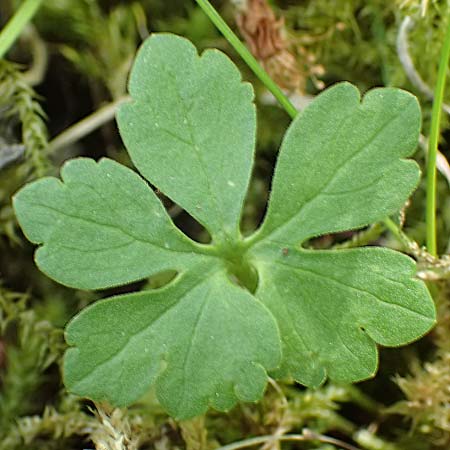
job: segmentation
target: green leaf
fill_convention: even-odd
[[[133,102],[122,106],[117,115],[120,132],[133,162],[142,175],[205,226],[216,241],[227,240],[228,236],[236,239],[239,235],[239,224],[242,205],[246,192],[251,171],[255,141],[256,118],[251,85],[241,82],[240,73],[231,61],[222,53],[215,50],[206,50],[200,58],[195,48],[188,40],[173,35],[161,34],[150,37],[143,45],[139,52],[130,78],[129,89]]]
[[[68,344],[74,346],[67,352],[65,360],[65,381],[75,393],[100,400],[106,400],[117,405],[127,405],[138,399],[156,379],[156,394],[172,416],[181,419],[202,414],[208,406],[225,411],[229,409],[238,401],[256,401],[262,396],[267,380],[266,368],[274,368],[279,364],[280,352],[278,329],[274,319],[265,307],[248,292],[232,284],[220,266],[207,267],[203,265],[180,277],[166,288],[121,296],[101,301],[83,311],[67,327]]]
[[[291,376],[296,380],[308,386],[319,386],[327,377],[340,382],[354,382],[374,376],[378,363],[376,343],[386,346],[398,346],[413,340],[426,333],[434,324],[434,305],[423,282],[413,279],[415,268],[414,261],[405,255],[386,249],[372,248],[332,251],[314,251],[280,248],[273,244],[257,251],[256,256],[260,283],[256,295],[273,313],[280,327],[283,343],[283,361],[279,376]]]
[[[382,219],[398,210],[418,183],[420,172],[415,161],[402,159],[412,154],[417,146],[421,121],[420,109],[416,98],[407,92],[392,88],[374,89],[365,95],[361,103],[358,89],[349,83],[340,83],[322,93],[293,121],[283,141],[274,177],[268,211],[264,225],[257,238],[290,244],[300,243],[311,237],[323,234],[358,228]]]
[[[103,159],[98,163],[88,158],[78,158],[66,163],[61,171],[62,183],[55,178],[49,177],[28,185],[16,194],[14,201],[15,212],[25,234],[31,242],[42,245],[36,252],[36,263],[43,272],[60,283],[73,287],[85,289],[99,289],[132,282],[167,269],[182,270],[203,257],[197,253],[200,246],[187,238],[174,226],[156,195],[135,172],[111,160]]]
[[[62,181],[48,177],[24,187],[15,197],[14,205],[20,224],[29,239],[40,246],[35,257],[40,268],[54,279],[74,287],[94,289],[129,283],[169,269],[179,274],[163,288],[102,300],[84,310],[68,324],[66,339],[70,347],[65,356],[64,379],[69,391],[95,400],[128,406],[153,385],[162,404],[173,416],[185,419],[204,412],[209,406],[226,411],[238,401],[254,401],[262,396],[269,370],[278,376],[289,376],[309,386],[318,386],[326,377],[343,382],[354,382],[374,375],[377,364],[377,344],[396,347],[418,338],[431,328],[436,317],[433,302],[423,282],[414,278],[414,261],[391,250],[372,248],[343,251],[315,251],[302,249],[299,244],[316,235],[361,227],[400,209],[418,182],[419,170],[415,163],[404,159],[416,148],[420,126],[420,110],[413,96],[397,89],[378,89],[368,92],[361,103],[357,89],[346,83],[336,85],[319,96],[290,126],[281,149],[266,219],[261,229],[245,240],[240,237],[239,222],[253,160],[255,133],[255,116],[252,86],[241,82],[238,71],[226,57],[217,51],[207,51],[200,57],[187,40],[172,35],[153,35],[142,46],[131,74],[130,90],[133,100],[121,108],[118,115],[119,128],[134,163],[145,178],[206,226],[213,238],[211,245],[201,245],[184,236],[174,225],[150,187],[136,173],[110,160],[76,159],[62,167]]]

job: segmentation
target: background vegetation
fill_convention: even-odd
[[[290,448],[349,449],[349,445],[368,450],[409,450],[448,449],[450,444],[450,286],[449,282],[450,180],[448,133],[450,107],[445,107],[438,184],[438,248],[441,259],[434,258],[422,248],[425,241],[425,191],[423,182],[390,229],[380,223],[360,232],[322,237],[309,244],[316,247],[353,246],[363,243],[383,244],[406,252],[417,258],[420,276],[428,280],[438,307],[438,325],[430,335],[408,348],[382,350],[380,370],[376,378],[353,386],[341,386],[329,383],[315,391],[288,383],[272,383],[261,404],[237,406],[230,414],[212,413],[189,422],[175,423],[162,412],[152,393],[128,410],[111,409],[108,405],[96,405],[68,395],[61,383],[60,364],[64,349],[63,328],[68,319],[87,304],[112,292],[77,292],[54,283],[38,271],[33,262],[33,249],[20,233],[11,208],[11,195],[26,182],[48,174],[56,175],[62,163],[72,156],[108,157],[130,164],[113,120],[114,107],[126,97],[126,80],[136,49],[149,32],[170,31],[189,37],[199,48],[218,47],[232,57],[257,90],[259,128],[256,168],[243,220],[243,229],[253,229],[262,218],[279,141],[290,119],[276,104],[195,3],[187,0],[45,0],[31,24],[0,63],[0,450],[77,449],[91,448],[112,450],[153,449],[212,449],[253,436],[295,433],[303,436],[303,442],[266,442],[264,449]],[[444,33],[450,22],[450,0],[278,0],[266,1],[224,0],[213,2],[227,21],[247,42],[275,80],[290,93],[292,100],[300,107],[323,88],[340,80],[349,80],[365,90],[375,86],[395,86],[405,88],[418,96],[423,108],[423,144],[414,157],[424,168],[426,140],[429,132],[432,95]],[[178,226],[197,239],[205,239],[200,228],[188,215],[163,198]],[[257,41],[250,25],[261,13],[272,40]],[[20,2],[11,0],[0,1],[0,27],[12,16]],[[165,280],[154,277],[144,287],[158,287]],[[445,99],[450,105],[450,88]]]

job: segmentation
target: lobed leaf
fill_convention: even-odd
[[[434,305],[424,283],[413,278],[415,273],[415,263],[411,258],[394,251],[382,248],[370,248],[334,251],[310,251],[291,248],[282,250],[275,244],[256,251],[255,260],[261,280],[256,295],[272,312],[279,324],[283,345],[283,361],[279,375],[290,375],[297,381],[308,386],[318,386],[328,377],[339,382],[353,382],[368,378],[375,374],[378,362],[376,343],[386,346],[403,345],[423,335],[434,325],[435,319]]]
[[[239,237],[239,221],[252,167],[256,125],[255,108],[253,104],[253,90],[250,84],[242,83],[240,73],[232,62],[222,53],[215,50],[206,50],[200,58],[195,48],[188,40],[174,35],[157,34],[150,37],[140,49],[130,78],[129,90],[134,102],[122,105],[117,115],[117,119],[121,135],[133,162],[141,174],[206,227],[216,241]]]
[[[201,258],[207,258],[198,253],[200,246],[189,240],[174,226],[161,203],[149,186],[133,171],[109,159],[102,159],[99,163],[87,158],[77,158],[64,165],[61,171],[62,182],[54,177],[43,178],[24,187],[14,197],[15,212],[25,234],[31,242],[42,245],[36,252],[36,262],[40,269],[50,277],[65,285],[83,289],[99,289],[136,281],[167,269],[182,270]]]
[[[348,83],[340,83],[324,91],[293,121],[284,138],[277,163],[268,210],[264,224],[257,238],[288,244],[299,244],[307,239],[318,235],[358,228],[380,220],[400,209],[419,182],[420,171],[415,161],[403,159],[411,155],[417,146],[421,121],[420,107],[416,98],[407,92],[393,88],[373,89],[366,94],[361,103],[358,88]]]
[[[67,327],[67,343],[72,346],[66,354],[64,368],[66,385],[74,393],[99,400],[106,400],[116,405],[127,405],[138,399],[155,382],[158,397],[172,416],[183,419],[204,413],[208,406],[224,411],[228,410],[238,401],[256,401],[261,397],[267,382],[266,368],[273,369],[279,364],[280,352],[278,329],[274,318],[262,304],[246,291],[231,283],[221,267],[214,266],[202,266],[179,278],[164,289],[120,296],[98,302],[80,313]]]
[[[137,400],[153,383],[162,405],[175,417],[187,418],[204,413],[208,406],[226,411],[238,401],[255,401],[262,395],[270,369],[278,376],[291,376],[307,386],[318,386],[328,377],[341,382],[359,381],[376,373],[378,344],[392,346],[408,343],[429,331],[435,320],[434,304],[423,282],[414,279],[414,262],[404,255],[385,249],[373,248],[338,251],[306,251],[299,244],[316,235],[361,227],[400,209],[418,182],[419,170],[415,162],[405,159],[416,147],[420,125],[420,110],[413,96],[397,89],[376,89],[367,93],[361,103],[358,90],[347,82],[336,85],[317,97],[292,123],[283,142],[276,169],[268,211],[262,228],[245,241],[240,237],[239,220],[251,170],[255,137],[255,113],[251,86],[242,82],[237,69],[221,52],[207,50],[201,57],[187,40],[171,35],[152,35],[140,49],[130,78],[131,103],[123,105],[118,114],[119,129],[134,163],[143,176],[202,223],[213,236],[212,245],[204,246],[191,241],[174,226],[152,189],[136,173],[110,160],[76,159],[62,167],[62,181],[48,177],[22,188],[13,201],[21,227],[32,242],[41,245],[35,257],[40,268],[58,281],[74,287],[96,289],[131,282],[170,268],[178,272],[178,277],[162,289],[115,297],[98,302],[77,315],[67,327],[66,339],[70,347],[65,356],[64,379],[69,391],[97,400],[125,406]],[[242,288],[256,284],[255,295]]]

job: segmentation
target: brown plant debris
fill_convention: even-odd
[[[310,76],[314,77],[322,75],[324,71],[323,66],[315,64],[315,58],[303,48],[294,44],[287,35],[283,18],[278,19],[266,0],[247,0],[244,7],[239,10],[236,16],[236,22],[240,31],[253,55],[258,59],[268,73],[281,88],[293,93],[304,93],[306,80]]]

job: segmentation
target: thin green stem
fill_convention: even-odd
[[[17,39],[40,7],[42,0],[25,0],[14,15],[0,32],[0,59],[3,58],[6,53]]]
[[[415,241],[408,237],[396,223],[388,217],[382,221],[385,226],[393,235],[396,239],[402,246],[402,250],[420,260],[427,256],[426,252],[422,249],[419,246]]]
[[[297,110],[280,88],[272,79],[246,47],[222,18],[208,0],[196,0],[197,3],[214,24],[224,36],[230,44],[242,58],[260,80],[274,96],[284,108],[291,118],[295,118],[297,114]]]
[[[385,229],[384,225],[380,223],[376,223],[369,228],[360,232],[355,233],[349,240],[333,245],[332,249],[345,249],[359,247],[367,245],[373,242],[379,238]]]
[[[388,217],[382,221],[386,227],[398,240],[402,242],[402,237],[400,229],[394,221]]]
[[[437,80],[434,95],[428,150],[427,177],[426,226],[427,247],[429,253],[434,256],[437,256],[436,228],[436,164],[438,149],[438,144],[440,133],[440,126],[446,79],[447,72],[450,54],[450,26],[448,24],[441,53]]]

